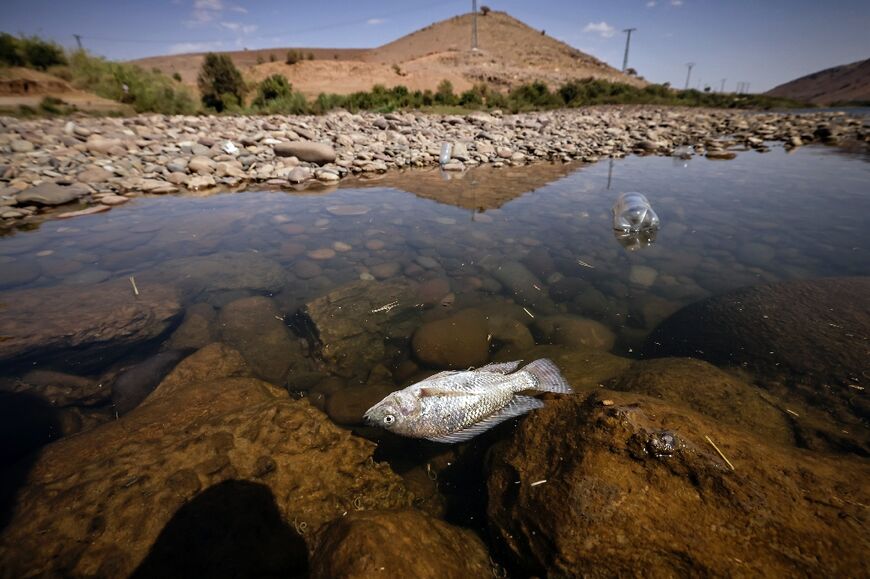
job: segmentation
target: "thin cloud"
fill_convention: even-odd
[[[251,34],[257,30],[257,25],[246,25],[242,23],[238,22],[219,22],[220,26],[226,29],[236,32],[240,32],[243,34]]]
[[[670,5],[676,7],[682,6],[684,2],[682,1],[684,0],[670,0]]]
[[[656,6],[657,5],[657,1],[655,0],[650,0],[645,4],[647,8],[652,8]]]
[[[168,50],[169,54],[177,54],[199,52],[205,52],[209,51],[220,50],[225,44],[221,41],[214,41],[210,42],[184,42],[171,45]]]
[[[385,22],[385,20],[381,18],[371,18],[366,21],[366,24],[371,25],[377,25],[381,24]]]
[[[582,32],[587,33],[595,33],[604,38],[612,38],[616,33],[616,29],[612,26],[603,21],[598,23],[590,22],[583,28]]]

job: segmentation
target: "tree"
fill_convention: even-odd
[[[245,85],[241,73],[235,66],[229,56],[225,54],[207,53],[197,79],[203,105],[221,112],[232,104],[242,104],[244,95]]]
[[[19,39],[7,33],[0,33],[0,63],[12,66],[24,66],[25,62],[21,52]]]
[[[448,80],[444,79],[439,84],[435,96],[435,102],[444,105],[454,105],[456,101],[455,95],[453,92],[453,84]]]
[[[51,66],[67,64],[67,60],[61,47],[51,42],[45,41],[37,37],[23,39],[22,43],[23,47],[24,57],[30,66],[37,69],[44,70]]]
[[[481,6],[480,10],[483,16],[486,16],[491,10],[489,6],[484,5],[482,6]]]
[[[252,105],[259,108],[264,106],[270,101],[286,98],[292,94],[292,86],[285,77],[279,74],[275,74],[266,78],[258,85],[257,94],[252,103]]]

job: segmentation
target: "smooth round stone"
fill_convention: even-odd
[[[652,267],[640,265],[633,265],[630,270],[629,275],[629,279],[631,283],[645,287],[649,287],[653,285],[659,273]]]
[[[456,224],[456,220],[452,218],[444,217],[437,217],[434,221],[440,224],[445,225],[452,225]]]
[[[321,267],[314,262],[307,260],[300,260],[295,266],[293,271],[295,275],[302,279],[310,279],[319,276],[322,272]]]
[[[450,284],[448,280],[443,278],[434,278],[423,282],[419,285],[417,291],[418,299],[425,304],[436,304],[450,292]]]
[[[272,219],[273,222],[281,224],[289,222],[291,219],[287,216],[282,214],[278,214],[273,216]]]
[[[352,250],[352,246],[348,244],[343,242],[338,241],[333,243],[332,248],[337,252],[347,252]]]
[[[67,277],[63,281],[63,283],[77,285],[90,285],[99,283],[108,279],[111,275],[109,271],[96,269],[89,270],[84,270]]]
[[[417,256],[415,260],[419,265],[427,269],[434,269],[439,267],[439,262],[433,258],[428,256]]]
[[[39,278],[43,271],[40,266],[30,261],[21,260],[17,260],[10,263],[4,263],[0,269],[0,288],[9,288],[31,282]]]
[[[380,240],[373,239],[366,242],[365,245],[366,248],[373,251],[377,251],[382,249],[385,247],[385,243]]]
[[[38,257],[44,257],[52,255],[54,252],[54,250],[41,250],[43,251],[39,251],[36,255]]]
[[[123,196],[117,195],[108,195],[100,198],[100,203],[111,206],[115,206],[123,204],[129,201],[129,198]]]
[[[388,262],[372,266],[370,269],[371,274],[378,279],[384,279],[395,276],[401,270],[401,265],[397,262]]]
[[[374,281],[375,277],[370,273],[366,272],[363,272],[359,274],[359,279],[365,281]]]
[[[288,223],[280,225],[279,230],[286,234],[291,235],[297,235],[305,232],[306,230],[305,226],[300,224]]]
[[[483,223],[491,223],[495,220],[490,216],[482,213],[474,214],[473,221]]]
[[[301,254],[305,252],[306,248],[305,244],[294,242],[286,242],[281,244],[280,248],[280,252],[283,256],[290,257],[294,257]]]
[[[370,207],[363,205],[352,205],[349,204],[345,205],[336,205],[327,207],[326,209],[330,214],[338,216],[355,216],[367,214],[370,210]]]
[[[322,218],[317,220],[314,222],[315,227],[323,227],[327,226],[330,222],[328,219]]]
[[[336,251],[330,248],[319,248],[314,250],[307,252],[308,257],[315,260],[327,260],[332,258],[336,256]]]

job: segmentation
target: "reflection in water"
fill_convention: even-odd
[[[629,251],[636,251],[651,246],[655,241],[658,231],[657,227],[643,230],[623,232],[625,231],[613,230],[614,237],[623,248]]]

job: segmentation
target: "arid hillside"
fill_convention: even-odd
[[[870,59],[864,60],[819,71],[778,86],[767,92],[768,95],[789,98],[821,105],[861,101],[870,101]]]
[[[642,80],[625,75],[595,58],[528,26],[504,12],[491,12],[486,16],[478,15],[478,51],[470,50],[472,14],[465,14],[438,22],[379,47],[368,49],[278,48],[227,53],[250,80],[259,80],[276,73],[285,75],[296,89],[310,96],[323,92],[346,93],[371,89],[375,83],[387,86],[404,85],[413,90],[434,89],[442,79],[450,80],[457,91],[465,90],[475,83],[484,82],[503,89],[534,80],[542,80],[553,86],[570,79],[591,77],[618,80],[637,85],[646,84]],[[168,74],[179,73],[186,84],[194,85],[204,54],[183,54],[142,59],[135,62],[147,68],[158,68]],[[314,58],[289,65],[284,62],[289,49]]]
[[[22,105],[36,108],[45,97],[52,97],[83,111],[95,113],[126,112],[127,108],[117,102],[83,91],[74,88],[61,78],[35,70],[18,67],[0,68],[0,113],[15,110]]]

